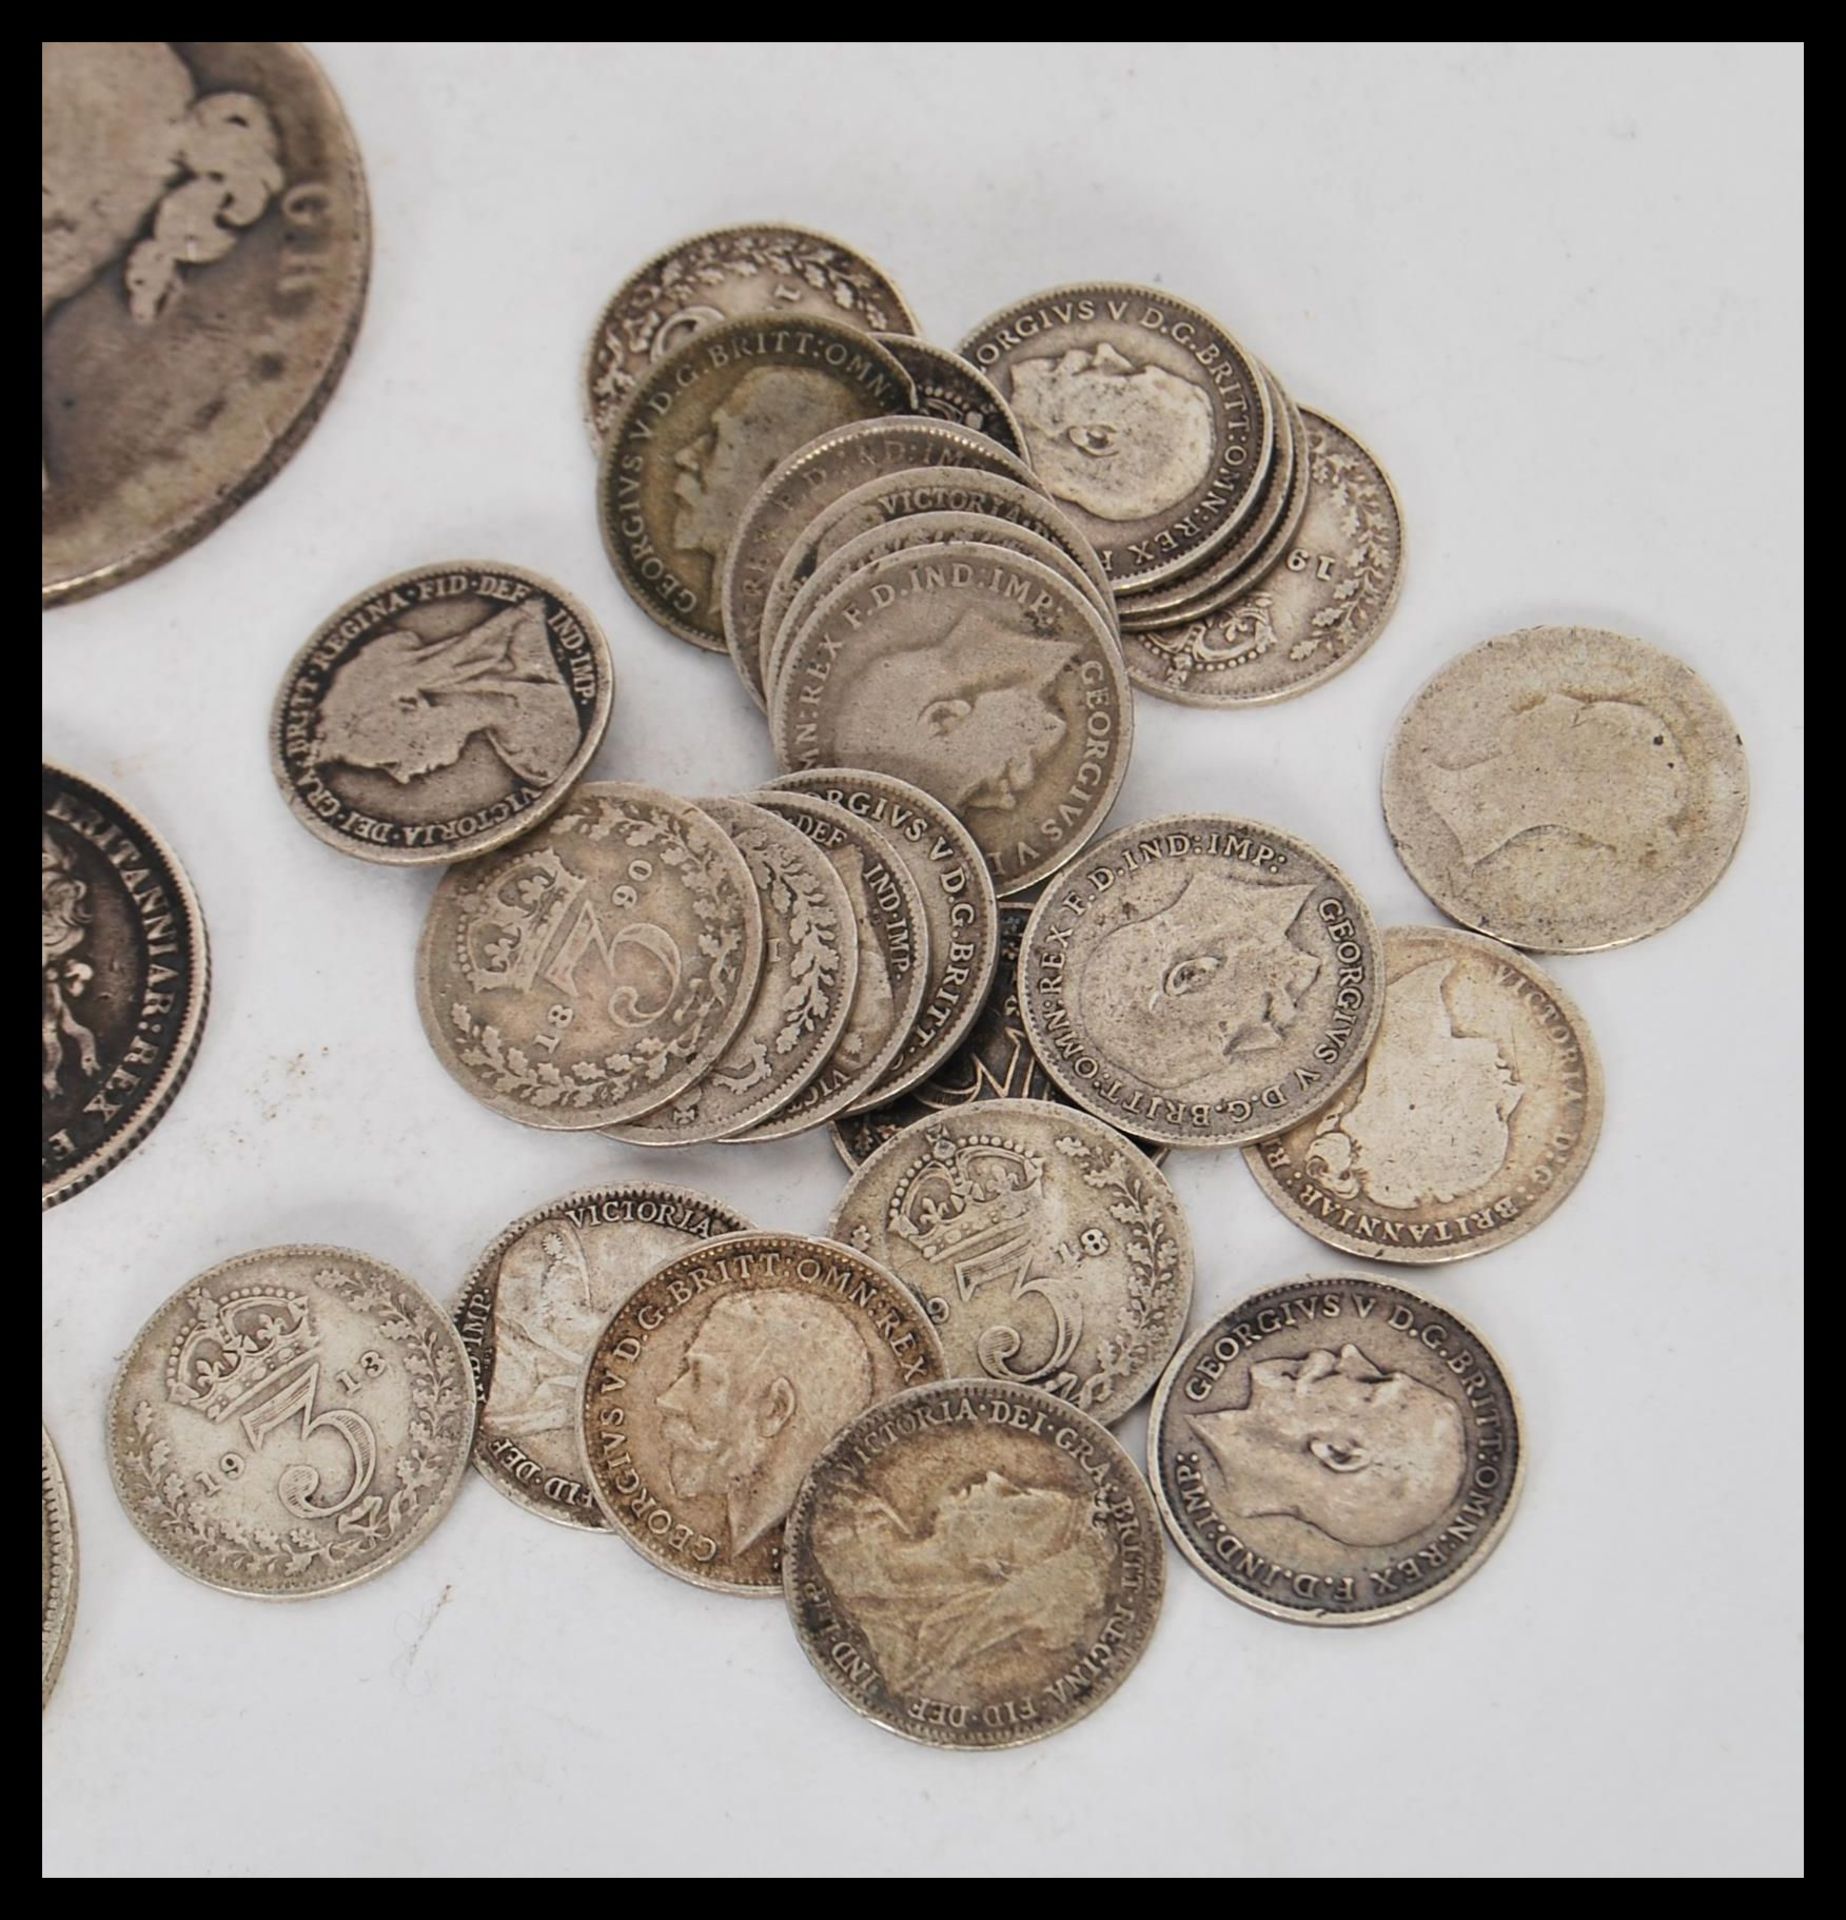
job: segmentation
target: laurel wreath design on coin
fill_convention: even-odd
[[[1333,604],[1314,615],[1309,635],[1289,650],[1291,660],[1309,658],[1323,642],[1336,655],[1362,636],[1376,607],[1387,593],[1396,559],[1392,504],[1375,471],[1364,461],[1339,451],[1323,432],[1311,434],[1311,486],[1331,493],[1340,503],[1346,540],[1342,578],[1332,587]]]

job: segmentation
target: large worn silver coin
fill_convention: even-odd
[[[905,1387],[939,1381],[944,1371],[939,1343],[922,1309],[895,1276],[848,1249],[798,1234],[746,1232],[714,1239],[661,1265],[618,1304],[596,1339],[581,1387],[581,1445],[596,1497],[616,1530],[652,1563],[693,1584],[729,1592],[771,1594],[781,1589],[782,1523],[814,1457],[856,1416]]]
[[[1172,815],[1123,828],[1090,850],[1080,868],[1046,891],[1035,907],[1020,961],[1020,1001],[1027,1031],[1044,1068],[1072,1099],[1125,1132],[1177,1146],[1243,1145],[1281,1131],[1324,1107],[1360,1069],[1384,1006],[1380,944],[1368,911],[1344,874],[1309,845],[1271,826],[1219,815]]]
[[[453,1323],[414,1281],[363,1254],[328,1247],[290,1246],[250,1253],[216,1266],[175,1293],[142,1328],[118,1370],[106,1417],[110,1462],[117,1494],[142,1536],[183,1573],[217,1588],[263,1598],[301,1598],[343,1589],[386,1570],[423,1541],[447,1511],[470,1457],[475,1412],[467,1355]]]
[[[1030,1386],[955,1379],[905,1393],[857,1418],[818,1459],[788,1517],[784,1562],[784,1593],[802,1647],[827,1684],[861,1715],[923,1745],[964,1749],[1012,1747],[1045,1737],[1080,1720],[1114,1693],[1146,1650],[1164,1592],[1164,1557],[1155,1507],[1141,1474],[1106,1429],[1065,1402]]]
[[[598,1334],[616,1305],[655,1270],[701,1241],[749,1229],[749,1222],[715,1199],[671,1186],[632,1182],[575,1191],[529,1212],[506,1228],[477,1260],[457,1300],[455,1319],[472,1368],[477,1407],[473,1462],[484,1479],[520,1507],[562,1524],[599,1532],[609,1525],[584,1481],[580,1437],[581,1377]]]
[[[1024,437],[1009,407],[989,380],[958,354],[911,335],[880,335],[880,340],[911,376],[918,393],[918,413],[973,429],[1000,444],[1008,453],[1024,458]]]
[[[591,615],[559,587],[535,573],[493,562],[438,563],[396,575],[350,600],[318,628],[285,674],[270,723],[271,768],[294,816],[327,845],[364,859],[395,866],[449,863],[486,852],[530,830],[557,808],[590,762],[607,728],[613,697],[613,670],[606,641]]]
[[[116,797],[73,774],[48,764],[42,767],[42,1205],[64,1201],[103,1175],[144,1138],[169,1107],[192,1065],[208,1004],[209,965],[204,921],[190,883],[163,841]]]
[[[867,334],[837,320],[798,317],[789,320],[745,318],[703,328],[641,377],[608,430],[597,482],[598,513],[605,549],[622,585],[642,609],[670,632],[710,651],[724,650],[722,580],[732,541],[754,494],[779,464],[814,438],[844,424],[914,410],[915,388],[895,360]]]
[[[940,1336],[950,1375],[1034,1384],[1110,1425],[1151,1390],[1184,1330],[1193,1284],[1192,1244],[1181,1204],[1156,1165],[1114,1129],[1062,1103],[1024,1100],[979,1103],[932,1116],[902,1131],[861,1165],[834,1207],[827,1233],[888,1266],[922,1298]]]
[[[1385,1003],[1382,1021],[1362,1071],[1322,1113],[1244,1152],[1259,1186],[1294,1224],[1342,1251],[1405,1264],[1438,1264],[1489,1251],[1529,1232],[1563,1200],[1585,1172],[1601,1129],[1604,1092],[1601,1066],[1584,1018],[1553,981],[1523,956],[1498,942],[1447,927],[1390,928],[1384,933]]]
[[[1421,690],[1398,723],[1386,757],[1383,792],[1386,820],[1396,849],[1416,883],[1451,919],[1513,945],[1542,952],[1581,952],[1622,945],[1659,931],[1685,915],[1715,886],[1736,851],[1748,806],[1748,767],[1735,722],[1706,682],[1678,659],[1640,641],[1596,629],[1543,626],[1488,641],[1451,661]]]
[[[313,427],[345,366],[364,305],[371,250],[365,183],[350,128],[319,66],[295,43],[42,42],[42,600],[47,605],[81,598],[141,575],[201,539],[271,479]]]
[[[1518,1401],[1487,1343],[1451,1310],[1412,1291],[1368,1277],[1307,1277],[1252,1295],[1198,1334],[1176,1358],[1159,1387],[1149,1426],[1149,1471],[1163,1520],[1186,1556],[1217,1588],[1275,1618],[1325,1626],[1363,1625],[1402,1616],[1446,1595],[1478,1568],[1505,1532],[1524,1473]]]
[[[77,1537],[68,1489],[58,1457],[47,1430],[41,1425],[42,1549],[42,1707],[48,1703],[62,1667],[73,1627],[78,1587]]]
[[[762,965],[763,920],[754,882],[743,856],[709,817],[693,805],[643,785],[587,782],[573,789],[564,808],[523,840],[446,873],[429,906],[418,954],[418,1005],[428,1039],[446,1069],[488,1107],[528,1125],[573,1131],[606,1126],[658,1108],[716,1063],[749,1012]]]
[[[698,332],[725,320],[757,315],[812,315],[880,334],[915,334],[918,323],[904,299],[883,271],[843,242],[803,228],[779,224],[738,226],[701,233],[678,242],[639,268],[611,297],[598,320],[584,370],[586,414],[598,446],[635,385],[658,363]]]
[[[1269,387],[1252,358],[1208,315],[1162,289],[1098,282],[1049,290],[1001,310],[975,328],[957,349],[996,384],[1021,424],[1034,474],[1088,535],[1118,589],[1145,588],[1199,567],[1223,546],[1255,511],[1266,481],[1274,447],[1274,408]]]

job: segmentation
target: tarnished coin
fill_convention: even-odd
[[[1604,1090],[1600,1063],[1584,1018],[1559,988],[1530,961],[1498,942],[1447,927],[1388,928],[1384,936],[1385,1002],[1382,1021],[1362,1071],[1322,1113],[1244,1152],[1259,1186],[1294,1224],[1342,1251],[1405,1264],[1436,1264],[1483,1253],[1518,1238],[1544,1219],[1574,1187],[1587,1167],[1601,1127]]]
[[[1080,868],[1041,896],[1029,924],[1020,964],[1020,999],[1027,1032],[1045,1069],[1073,1100],[1125,1131],[1178,1146],[1242,1145],[1284,1130],[1324,1107],[1359,1070],[1378,1026],[1384,998],[1379,941],[1368,911],[1344,874],[1306,843],[1271,826],[1217,815],[1172,815],[1126,827],[1089,850]]]
[[[47,764],[42,767],[42,1204],[48,1208],[90,1185],[135,1147],[167,1110],[192,1065],[208,1004],[209,966],[204,921],[190,883],[164,842],[117,798],[74,774]]]
[[[744,509],[725,561],[721,589],[724,634],[738,672],[760,702],[765,692],[763,673],[780,610],[769,607],[769,590],[785,560],[792,559],[798,573],[787,583],[792,590],[800,586],[801,537],[816,515],[872,478],[922,467],[989,468],[1027,486],[1032,478],[1024,463],[983,434],[939,419],[862,420],[823,434],[790,454],[765,480]]]
[[[856,1419],[818,1458],[788,1517],[784,1562],[784,1593],[802,1647],[827,1684],[861,1715],[924,1745],[963,1749],[1012,1747],[1055,1733],[1093,1711],[1118,1688],[1146,1649],[1164,1592],[1164,1556],[1154,1504],[1138,1470],[1105,1428],[1067,1403],[1030,1386],[955,1379],[907,1392]]]
[[[800,318],[785,320],[744,318],[704,328],[642,376],[608,430],[596,487],[604,546],[621,583],[646,613],[675,635],[710,650],[724,650],[721,585],[732,539],[754,494],[780,463],[816,437],[848,422],[913,411],[915,389],[895,360],[867,334],[837,320]]]
[[[1734,720],[1702,677],[1671,655],[1623,635],[1588,628],[1542,627],[1491,640],[1450,661],[1418,694],[1398,723],[1386,758],[1383,793],[1387,824],[1400,857],[1419,887],[1453,920],[1516,946],[1544,952],[1582,952],[1630,943],[1667,927],[1690,911],[1716,884],[1736,851],[1748,806],[1748,766]]]
[[[592,617],[557,585],[524,569],[464,560],[396,574],[346,603],[317,630],[285,674],[271,720],[271,767],[294,816],[328,846],[391,866],[448,863],[486,852],[530,830],[558,807],[586,767],[607,729],[613,695],[613,670],[606,642]]]
[[[918,393],[918,413],[968,427],[989,437],[1015,456],[1024,458],[1024,437],[1006,402],[989,380],[958,354],[911,335],[880,335],[880,340],[910,375]]]
[[[363,1254],[327,1247],[291,1246],[252,1252],[216,1266],[175,1293],[142,1328],[117,1372],[106,1421],[115,1491],[140,1532],[173,1566],[206,1584],[259,1598],[301,1598],[343,1589],[384,1571],[422,1542],[446,1512],[468,1462],[475,1418],[467,1355],[454,1325],[414,1281]]]
[[[428,909],[418,954],[418,1003],[427,1036],[447,1071],[492,1109],[528,1125],[573,1131],[606,1126],[656,1108],[699,1078],[723,1053],[749,1011],[762,963],[762,913],[745,858],[700,808],[650,788],[626,783],[584,783],[543,826],[510,846],[446,873]]]
[[[295,43],[44,42],[42,49],[42,594],[44,605],[77,599],[139,576],[200,540],[271,479],[310,431],[345,367],[365,301],[371,234],[361,163],[341,107],[315,61]]]
[[[895,774],[935,795],[962,818],[989,861],[1002,896],[1033,886],[1073,857],[1106,817],[1125,772],[1133,731],[1132,700],[1116,635],[1081,591],[1048,567],[976,543],[960,542],[895,554],[869,564],[835,593],[792,643],[775,695],[770,724],[777,757],[786,771],[847,764]]]
[[[660,1266],[619,1303],[596,1338],[581,1389],[582,1448],[594,1492],[614,1527],[650,1561],[692,1584],[725,1591],[764,1594],[780,1590],[783,1521],[812,1460],[849,1421],[902,1388],[942,1379],[941,1347],[921,1308],[895,1276],[847,1248],[795,1234],[744,1232],[715,1239]]]
[[[77,1542],[73,1512],[60,1461],[47,1431],[41,1426],[42,1550],[42,1707],[48,1703],[62,1667],[74,1621],[78,1584]]]
[[[798,828],[831,862],[850,900],[857,933],[857,968],[844,1030],[820,1070],[803,1089],[768,1117],[727,1137],[754,1141],[781,1138],[824,1122],[866,1098],[897,1061],[912,1033],[930,978],[930,934],[923,896],[903,857],[880,830],[855,814],[804,792],[759,790],[748,798]]]
[[[1203,564],[1249,518],[1262,491],[1273,452],[1274,422],[1270,391],[1255,363],[1213,319],[1162,289],[1099,282],[1049,290],[997,312],[970,333],[958,350],[997,385],[1023,428],[1029,461],[1041,485],[1073,515],[1119,588],[1149,587]]]
[[[1215,1587],[1273,1617],[1324,1626],[1364,1625],[1409,1613],[1454,1590],[1498,1544],[1514,1506],[1525,1466],[1519,1415],[1512,1387],[1486,1342],[1452,1311],[1412,1291],[1368,1277],[1307,1277],[1252,1295],[1198,1334],[1177,1356],[1158,1390],[1149,1426],[1150,1471],[1161,1515],[1181,1550]]]
[[[861,1101],[881,1104],[928,1077],[958,1047],[980,1013],[993,982],[999,951],[999,911],[986,863],[974,841],[956,817],[930,796],[906,782],[862,770],[833,768],[782,777],[768,789],[803,792],[842,808],[878,828],[917,886],[927,926],[925,983],[913,1022],[891,1066]]]
[[[827,1233],[888,1266],[924,1300],[952,1376],[1027,1383],[1049,1391],[1109,1425],[1150,1392],[1184,1330],[1193,1284],[1192,1246],[1183,1210],[1159,1168],[1113,1128],[1060,1102],[1016,1100],[978,1103],[931,1116],[897,1135],[861,1165],[836,1203]]]
[[[879,334],[915,334],[918,325],[905,300],[882,270],[840,241],[806,229],[780,224],[739,226],[702,233],[679,242],[638,269],[612,296],[599,318],[585,366],[586,413],[598,445],[634,387],[652,367],[700,331],[723,321],[752,315],[817,316]]]
[[[474,1264],[454,1314],[471,1365],[477,1406],[473,1461],[481,1476],[516,1504],[553,1521],[591,1531],[607,1531],[609,1524],[584,1481],[580,1434],[583,1373],[598,1334],[616,1305],[654,1271],[701,1241],[749,1230],[750,1223],[715,1199],[671,1186],[635,1182],[578,1190],[529,1212],[503,1231]]]
[[[764,921],[763,965],[750,1011],[721,1058],[670,1102],[604,1131],[632,1145],[681,1146],[723,1138],[772,1118],[822,1071],[845,1033],[858,977],[858,933],[853,900],[828,857],[794,825],[768,810],[735,799],[708,799],[699,803],[743,855],[755,884]]]

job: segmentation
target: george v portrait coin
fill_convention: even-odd
[[[990,438],[1016,457],[1025,458],[1024,437],[1008,405],[990,381],[957,353],[912,335],[880,335],[880,340],[904,368],[917,388],[919,414],[964,426]]]
[[[47,1705],[60,1673],[73,1628],[78,1588],[77,1542],[73,1511],[62,1467],[47,1430],[41,1424],[42,1555],[42,1708]]]

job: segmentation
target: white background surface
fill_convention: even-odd
[[[374,288],[352,365],[324,420],[280,479],[202,545],[145,580],[45,620],[45,747],[142,809],[188,863],[212,927],[214,1000],[193,1078],[146,1148],[45,1222],[44,1409],[74,1489],[83,1563],[75,1640],[44,1725],[44,1865],[53,1874],[1113,1874],[1322,1875],[1785,1873],[1799,1868],[1801,603],[1800,60],[1791,50],[1144,49],[1035,43],[1028,48],[674,49],[330,45],[319,49],[356,125],[375,201]],[[1167,1610],[1146,1659],[1117,1697],[1073,1732],[1011,1754],[933,1754],[858,1721],[810,1672],[779,1605],[695,1592],[627,1550],[523,1515],[471,1475],[440,1531],[391,1574],[341,1597],[273,1607],[212,1593],[163,1565],[116,1507],[101,1446],[112,1369],[147,1312],[197,1270],[247,1248],[301,1239],[364,1247],[449,1298],[480,1246],[527,1206],[595,1178],[666,1177],[708,1188],[764,1224],[818,1230],[844,1177],[827,1138],[661,1156],[513,1127],[470,1101],[429,1054],[413,1004],[412,947],[433,879],[344,860],[291,822],[266,767],[265,720],[282,668],[319,618],[379,575],[444,557],[506,557],[566,582],[604,622],[618,663],[617,715],[594,772],[715,793],[773,772],[763,727],[727,664],[656,631],[622,595],[599,550],[577,380],[591,320],[623,275],[684,232],[779,217],[838,232],[888,267],[940,342],[1031,289],[1093,276],[1162,283],[1217,313],[1306,401],[1350,423],[1392,470],[1406,508],[1409,572],[1394,622],[1352,671],[1292,705],[1217,715],[1140,700],[1136,756],[1112,820],[1211,807],[1285,823],[1343,864],[1385,924],[1436,917],[1392,856],[1376,798],[1388,729],[1425,677],[1467,644],[1539,621],[1604,624],[1668,646],[1703,671],[1735,712],[1751,755],[1754,807],[1736,866],[1693,917],[1640,947],[1556,963],[1603,1050],[1609,1118],[1588,1178],[1541,1232],[1475,1263],[1407,1273],[1486,1332],[1522,1390],[1530,1455],[1523,1507],[1490,1565],[1441,1605],[1366,1633],[1296,1629],[1238,1607],[1170,1553]],[[1234,1154],[1174,1156],[1201,1260],[1195,1320],[1262,1285],[1347,1264],[1274,1214]]]

